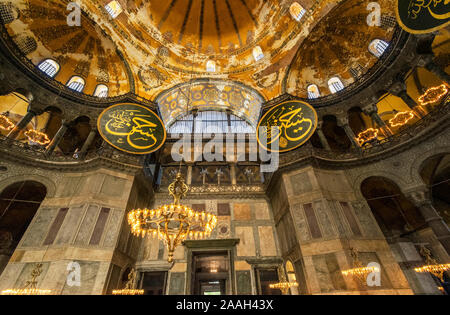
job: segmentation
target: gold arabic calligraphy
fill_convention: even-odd
[[[422,10],[423,9],[428,9],[430,15],[436,19],[441,20],[450,18],[450,12],[445,13],[443,14],[439,14],[432,11],[435,10],[437,6],[443,2],[445,6],[446,5],[450,2],[450,0],[411,0],[408,10],[408,14],[411,19],[417,19],[417,18]]]
[[[144,150],[149,149],[157,143],[157,139],[154,134],[157,125],[146,118],[152,118],[152,116],[139,114],[139,111],[135,110],[116,110],[109,114],[109,119],[105,126],[106,130],[109,134],[126,138],[127,143],[133,148],[140,150]],[[120,138],[117,142],[123,143]],[[146,145],[140,145],[143,141]]]
[[[284,148],[288,146],[288,142],[297,142],[308,136],[313,126],[313,122],[311,119],[303,117],[302,108],[298,108],[294,109],[294,106],[287,108],[288,112],[281,114],[286,111],[286,107],[282,106],[269,115],[266,122],[267,144],[270,144],[279,139],[280,139],[280,147]],[[276,127],[277,131],[275,135],[272,135],[271,127]]]

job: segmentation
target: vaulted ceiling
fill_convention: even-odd
[[[38,49],[24,54],[36,65],[45,58],[53,58],[61,64],[61,70],[54,79],[66,84],[72,75],[80,75],[86,79],[85,94],[92,94],[98,83],[106,83],[110,89],[110,97],[131,92],[153,101],[163,92],[194,79],[205,78],[234,81],[255,89],[267,100],[288,92],[305,98],[306,84],[314,83],[325,89],[326,82],[332,74],[337,74],[348,83],[353,82],[348,70],[355,64],[359,64],[367,70],[378,60],[367,52],[367,47],[373,37],[389,41],[393,32],[393,28],[369,27],[366,22],[368,0],[297,0],[309,12],[299,21],[295,20],[288,11],[294,0],[117,0],[123,9],[122,13],[113,19],[104,8],[111,0],[76,0],[84,12],[80,26],[68,26],[66,21],[68,0],[18,0],[13,3],[20,16],[5,27],[13,40],[25,36],[35,39]],[[392,1],[381,0],[382,11],[392,15]],[[265,57],[255,62],[253,49],[260,46]],[[210,59],[216,63],[216,72],[206,72],[206,64]]]

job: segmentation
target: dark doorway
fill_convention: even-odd
[[[3,190],[0,195],[0,275],[5,267],[36,213],[47,192],[45,186],[35,181],[24,181],[12,184]]]
[[[229,291],[230,281],[230,265],[229,254],[226,252],[219,252],[197,253],[193,254],[192,285],[193,291],[192,293],[196,295],[225,295]]]
[[[167,278],[167,272],[143,272],[141,278],[141,283],[140,288],[144,290],[144,295],[164,295],[165,293],[166,284]]]
[[[278,283],[279,281],[278,272],[276,268],[258,268],[254,271],[256,271],[256,275],[258,292],[259,295],[281,295],[281,291],[278,289],[274,289],[270,288],[270,284]]]

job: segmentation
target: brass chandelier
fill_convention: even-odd
[[[359,255],[357,251],[352,248],[350,248],[351,255],[353,259],[353,268],[341,271],[341,273],[345,276],[350,276],[355,278],[361,282],[364,282],[369,274],[375,272],[380,272],[380,269],[376,267],[364,267],[363,264],[359,258]]]
[[[148,235],[163,241],[168,249],[168,262],[173,262],[173,257],[175,248],[188,238],[198,240],[209,236],[217,224],[217,217],[211,213],[195,211],[189,207],[180,204],[181,199],[185,196],[190,188],[184,183],[184,179],[180,172],[178,172],[175,181],[168,186],[169,193],[174,199],[173,203],[152,210],[146,209],[140,209],[132,210],[128,215],[128,222],[134,235],[144,237]]]
[[[41,275],[42,271],[42,263],[38,263],[33,270],[32,270],[30,275],[31,279],[27,281],[26,282],[23,288],[19,289],[8,289],[1,291],[1,295],[47,295],[51,294],[51,290],[45,289],[38,289],[37,286],[38,281],[36,279]]]
[[[299,285],[297,281],[288,281],[286,278],[283,267],[280,266],[277,271],[278,271],[278,275],[280,280],[278,283],[269,284],[270,289],[278,289],[285,295],[289,292],[290,288],[294,287],[298,287]]]
[[[450,271],[450,263],[444,264],[438,264],[436,260],[431,256],[431,252],[426,248],[423,245],[420,250],[421,255],[426,258],[425,259],[425,265],[420,267],[414,268],[415,271],[419,273],[430,273],[434,275],[436,277],[442,282],[444,282],[444,272],[449,271]]]
[[[112,293],[114,295],[142,295],[144,294],[144,290],[140,289],[135,289],[136,275],[135,269],[131,269],[131,270],[128,275],[128,280],[126,284],[124,289],[113,290]]]

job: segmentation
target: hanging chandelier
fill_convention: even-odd
[[[409,121],[414,118],[414,114],[413,111],[407,111],[403,112],[398,112],[394,117],[389,120],[389,123],[391,127],[399,127],[404,125]]]
[[[420,104],[420,105],[424,106],[430,104],[435,103],[441,100],[448,92],[448,88],[446,84],[441,84],[441,85],[434,87],[429,88],[424,94],[420,96],[418,100]]]
[[[174,199],[172,204],[162,206],[154,210],[142,209],[132,210],[128,215],[128,222],[134,235],[144,237],[148,235],[163,241],[168,250],[168,262],[173,262],[173,257],[175,248],[188,238],[198,240],[209,236],[217,224],[217,217],[209,213],[196,211],[186,206],[180,204],[181,199],[185,196],[189,189],[184,180],[180,172],[178,172],[175,181],[168,186],[169,193]]]
[[[443,277],[445,272],[450,270],[450,263],[446,264],[438,264],[436,260],[432,258],[431,253],[428,249],[423,246],[422,246],[420,250],[420,252],[425,259],[425,265],[420,267],[414,268],[415,271],[419,273],[430,273],[439,278],[441,282],[445,282]]]
[[[286,278],[283,267],[279,267],[278,269],[278,273],[280,280],[278,283],[269,284],[269,288],[274,289],[278,289],[285,295],[289,292],[290,288],[294,287],[298,287],[299,285],[297,281],[288,281]]]
[[[51,290],[41,289],[37,289],[37,280],[36,280],[40,275],[42,272],[42,264],[40,263],[35,266],[35,267],[31,272],[31,279],[27,281],[26,282],[24,288],[20,289],[8,289],[1,291],[1,295],[49,295],[51,292]]]
[[[370,141],[377,139],[378,137],[379,130],[378,129],[370,128],[364,131],[359,133],[357,138],[356,140],[362,145]]]
[[[126,284],[124,289],[117,290],[113,290],[112,293],[114,295],[142,295],[144,294],[144,290],[140,289],[134,289],[136,276],[136,273],[134,269],[131,269],[131,270],[128,275],[128,280]]]
[[[2,129],[8,131],[12,130],[14,128],[15,124],[4,114],[0,114],[0,129]]]
[[[51,142],[47,134],[44,133],[36,130],[30,129],[25,132],[25,136],[31,141],[37,143],[41,145],[45,145]]]
[[[350,276],[355,278],[359,280],[360,282],[364,282],[369,274],[375,272],[380,272],[380,269],[374,266],[370,267],[364,267],[361,261],[360,261],[358,252],[356,251],[352,248],[350,248],[351,255],[353,259],[353,268],[341,271],[342,275],[350,277]]]

